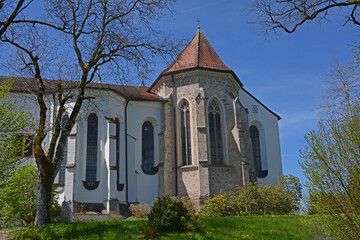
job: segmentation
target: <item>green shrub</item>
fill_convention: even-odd
[[[20,225],[26,225],[33,221],[34,221],[36,213],[36,197],[35,193],[37,168],[31,165],[27,165],[18,168],[15,172],[10,178],[6,186],[1,189],[1,200],[2,204],[1,215],[4,221],[9,226]]]
[[[193,201],[194,200],[192,200],[188,197],[183,197],[181,198],[180,199],[180,200],[184,205],[188,211],[191,216],[193,216],[197,214],[198,212]]]
[[[300,208],[300,204],[302,197],[302,186],[298,178],[290,174],[288,175],[281,175],[279,181],[280,179],[280,184],[279,182],[280,187],[287,191],[293,199],[294,200],[293,204],[295,204],[295,210],[299,210]]]
[[[286,214],[293,213],[299,209],[299,207],[301,196],[301,186],[297,177],[291,176],[285,176],[280,178],[280,184],[276,185],[265,185],[258,182],[254,183],[248,183],[246,187],[234,186],[232,190],[227,192],[222,191],[218,194],[206,201],[205,202],[201,209],[201,215],[208,217],[217,217],[233,215],[269,214]]]
[[[234,198],[230,196],[235,193],[231,192],[226,192],[221,190],[220,193],[209,199],[205,201],[201,208],[201,215],[207,217],[219,217],[231,215],[235,215],[235,211],[233,208],[233,206],[234,208],[236,203],[232,200],[234,200]]]
[[[155,201],[151,210],[148,216],[149,222],[156,230],[166,232],[181,232],[189,230],[190,225],[192,218],[191,214],[180,199],[172,198],[168,196],[164,196]]]
[[[36,214],[37,205],[36,192],[37,170],[36,166],[30,165],[26,165],[24,166],[18,167],[14,174],[10,178],[6,186],[0,189],[0,220],[5,227],[20,226],[27,225],[34,221]],[[55,198],[55,190],[53,193],[51,211],[53,217],[60,215],[60,208]]]

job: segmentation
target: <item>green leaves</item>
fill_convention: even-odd
[[[17,168],[16,172],[11,176],[6,186],[1,189],[0,193],[2,197],[0,207],[2,204],[2,208],[0,208],[1,214],[4,218],[5,222],[9,225],[26,225],[33,221],[34,221],[36,213],[36,194],[35,196],[36,183],[37,167],[30,165],[26,165]]]
[[[206,200],[201,209],[201,215],[208,217],[218,217],[234,215],[268,214],[288,214],[293,213],[299,209],[302,188],[298,178],[291,175],[280,177],[280,184],[276,185],[265,185],[258,182],[254,183],[248,183],[245,187],[239,186],[235,186],[234,190],[227,192],[222,191],[210,199]]]
[[[149,222],[155,229],[160,231],[167,232],[181,232],[191,230],[192,225],[197,225],[196,219],[193,218],[192,214],[189,210],[180,199],[172,198],[168,196],[165,196],[158,199],[153,204],[153,206],[148,216]]]
[[[21,162],[21,155],[22,151],[25,147],[25,143],[24,139],[19,138],[18,134],[23,132],[29,130],[30,126],[29,116],[22,110],[16,110],[15,103],[9,97],[10,90],[13,82],[9,80],[0,85],[0,189],[4,186],[9,178],[16,168]]]
[[[354,71],[350,74],[344,74],[344,68],[337,67],[336,72],[332,75],[337,78],[331,84],[328,98],[333,99],[332,104],[328,106],[329,109],[327,114],[318,124],[317,129],[312,131],[305,135],[306,147],[300,154],[303,159],[300,163],[305,175],[309,181],[307,184],[310,194],[310,210],[324,214],[322,218],[322,222],[326,229],[335,236],[342,239],[360,239],[360,130],[360,99],[358,94],[360,90],[359,78]]]
[[[38,170],[36,166],[28,164],[24,166],[18,166],[15,172],[10,177],[6,185],[0,189],[0,225],[2,221],[6,227],[21,226],[26,226],[35,220],[37,204],[36,193],[36,187]],[[51,199],[51,214],[56,218],[60,213],[60,209],[55,195],[55,191],[53,188]]]

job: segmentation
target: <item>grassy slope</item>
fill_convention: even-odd
[[[161,234],[161,239],[256,239],[312,239],[320,234],[315,217],[301,216],[242,216],[239,217],[208,218],[204,220],[206,227],[190,233],[173,233]],[[139,239],[142,235],[143,229],[149,223],[144,219],[130,220],[95,221],[87,222],[78,222],[68,223],[64,222],[51,224],[44,227],[40,230],[32,228],[25,228],[22,233],[23,239],[84,239]]]

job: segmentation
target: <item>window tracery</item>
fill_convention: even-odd
[[[180,109],[180,116],[181,136],[181,151],[182,165],[191,165],[192,163],[191,145],[191,141],[190,114],[190,109],[189,105],[187,101],[185,101],[181,104]]]
[[[224,161],[223,156],[223,150],[221,122],[221,115],[220,108],[218,104],[215,100],[212,100],[208,106],[208,115],[210,146],[210,154],[211,164],[214,165],[222,165]]]

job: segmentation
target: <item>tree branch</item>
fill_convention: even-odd
[[[19,13],[21,12],[21,8],[24,3],[24,0],[19,0],[18,4],[17,5],[13,11],[10,16],[7,20],[7,21],[0,23],[2,26],[0,29],[0,38],[3,35],[9,26],[14,20]],[[3,5],[2,1],[1,3],[1,7]]]

